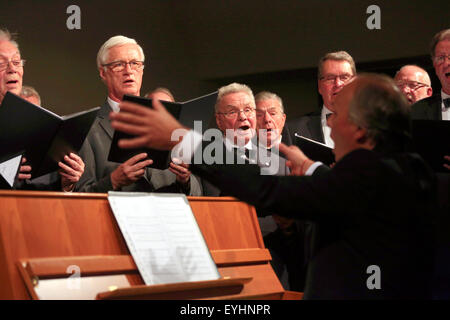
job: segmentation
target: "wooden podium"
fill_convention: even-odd
[[[98,194],[20,191],[0,191],[0,284],[0,299],[227,299],[301,299],[303,293],[284,291],[269,262],[271,257],[264,245],[254,208],[233,198],[189,197],[190,204],[209,249],[222,277],[220,280],[145,286],[138,272],[110,208],[106,194]]]

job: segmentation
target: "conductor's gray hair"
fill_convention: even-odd
[[[378,74],[360,74],[357,78],[358,83],[353,98],[349,104],[349,119],[355,124],[367,130],[367,137],[373,141],[377,146],[404,147],[407,140],[410,136],[411,124],[409,107],[405,97],[396,85],[393,79],[387,76]]]

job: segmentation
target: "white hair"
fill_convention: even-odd
[[[274,100],[278,102],[281,112],[284,113],[284,108],[282,100],[279,96],[274,93],[266,91],[262,91],[255,95],[255,103],[266,100]]]
[[[13,45],[19,50],[19,46],[17,42],[12,38],[14,38],[14,34],[12,34],[6,29],[0,29],[0,41],[6,41],[10,42]]]
[[[230,84],[222,87],[218,89],[218,94],[215,106],[215,111],[217,112],[219,108],[219,104],[222,98],[227,95],[232,93],[243,92],[247,93],[250,97],[253,103],[255,106],[255,102],[252,90],[247,85],[236,83],[232,83]]]
[[[142,49],[137,43],[135,40],[121,35],[117,35],[112,37],[105,42],[101,47],[98,52],[97,57],[97,66],[98,68],[102,67],[102,65],[106,63],[107,59],[108,59],[109,49],[116,46],[120,46],[128,44],[136,44],[140,53],[142,57],[142,61],[145,61],[145,57],[144,53]]]
[[[39,94],[33,87],[24,85],[23,87],[22,85],[22,90],[20,94],[20,96],[26,98],[35,96],[38,101],[38,104],[41,105],[41,99]]]

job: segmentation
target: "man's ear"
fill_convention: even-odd
[[[103,67],[100,67],[99,69],[99,73],[102,80],[103,81],[105,81],[106,77],[105,71]]]
[[[428,97],[432,96],[433,92],[432,88],[430,87],[428,87],[427,90],[427,97]]]
[[[358,126],[354,134],[355,140],[358,144],[363,144],[367,142],[368,142],[367,129],[366,129],[362,127]]]

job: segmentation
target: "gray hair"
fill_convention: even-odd
[[[362,74],[357,77],[357,86],[353,97],[349,104],[349,119],[357,125],[367,130],[367,137],[373,141],[377,147],[380,147],[386,151],[390,149],[395,150],[405,147],[410,137],[411,123],[409,114],[410,110],[406,99],[402,93],[398,88],[392,78],[384,75],[376,74]]]
[[[252,90],[247,85],[236,83],[232,83],[230,84],[222,87],[218,89],[218,94],[215,106],[215,110],[217,113],[219,106],[219,104],[222,98],[227,95],[233,93],[243,92],[247,93],[250,97],[254,106],[255,106],[255,102]]]
[[[105,64],[108,58],[109,50],[111,48],[116,46],[120,46],[128,44],[136,44],[140,53],[142,57],[142,61],[145,61],[145,56],[142,49],[137,43],[135,40],[121,35],[117,35],[112,37],[105,42],[101,47],[98,52],[97,57],[97,68],[101,68],[103,64]]]
[[[319,60],[318,67],[318,75],[319,79],[322,75],[323,65],[324,62],[328,60],[341,61],[345,61],[349,63],[351,67],[354,76],[355,74],[356,76],[356,68],[354,60],[350,54],[349,54],[345,51],[338,51],[336,52],[331,52],[326,54]]]
[[[173,95],[170,90],[164,87],[157,87],[156,89],[152,90],[153,91],[147,93],[145,96],[147,98],[154,93],[161,92],[169,96],[172,100],[173,101],[175,101],[175,99]]]
[[[274,93],[266,91],[262,91],[255,95],[255,103],[256,105],[259,101],[268,100],[273,100],[277,101],[279,105],[282,112],[283,114],[284,112],[284,108],[282,100],[279,96]]]
[[[430,48],[431,58],[434,59],[435,55],[435,49],[437,45],[440,41],[446,40],[450,40],[450,29],[445,29],[435,34],[430,43]]]
[[[11,43],[13,45],[19,50],[19,46],[17,42],[15,40],[16,34],[12,34],[6,29],[0,29],[0,41],[7,41]]]
[[[22,86],[22,90],[20,94],[20,96],[27,98],[33,96],[37,98],[39,106],[40,104],[41,106],[41,99],[39,94],[34,88],[30,86],[24,86],[26,85]]]

